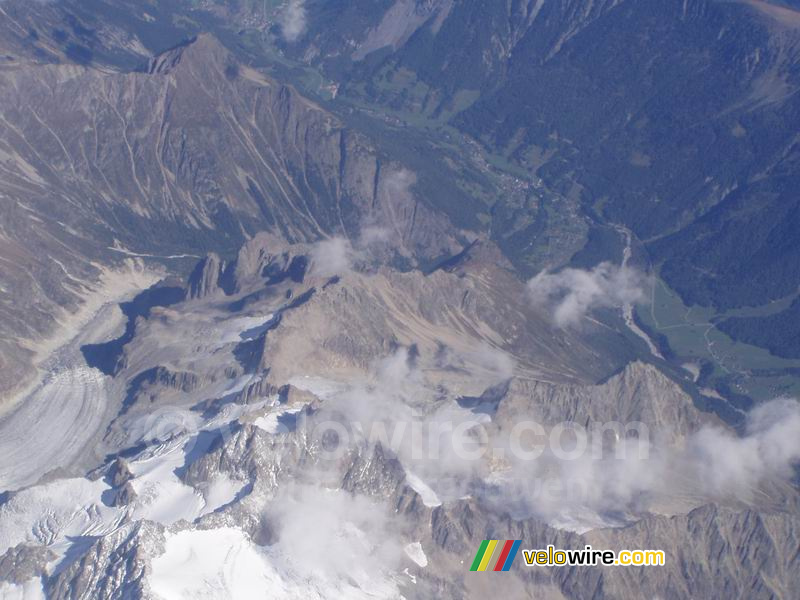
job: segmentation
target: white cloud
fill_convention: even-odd
[[[790,479],[800,458],[800,403],[784,398],[760,405],[748,415],[744,434],[739,436],[729,429],[707,426],[676,443],[668,443],[640,428],[637,436],[603,437],[606,446],[601,456],[595,454],[590,425],[587,451],[569,459],[546,442],[543,454],[533,459],[518,452],[520,438],[512,442],[512,430],[497,428],[488,415],[473,412],[443,398],[408,349],[402,347],[387,357],[376,361],[366,378],[327,398],[309,425],[322,422],[344,423],[349,433],[344,446],[350,449],[378,444],[395,456],[413,477],[408,481],[416,489],[428,490],[437,502],[448,502],[469,495],[478,495],[517,517],[537,517],[554,524],[577,529],[622,523],[643,512],[681,510],[707,502],[755,502],[766,481]],[[513,363],[503,353],[488,347],[478,348],[465,366],[491,370],[501,378],[513,373]]]
[[[359,246],[367,248],[372,245],[388,243],[390,239],[391,234],[388,228],[375,225],[368,225],[362,228],[359,238]]]
[[[315,243],[311,249],[310,256],[312,263],[312,274],[322,277],[330,277],[336,275],[342,275],[353,270],[356,264],[363,265],[380,258],[380,250],[390,246],[390,232],[387,228],[372,225],[363,227],[354,242],[347,238],[340,236],[336,236]]]
[[[763,483],[773,480],[790,480],[800,460],[800,402],[788,399],[777,399],[759,406],[748,415],[745,435],[741,436],[720,427],[705,427],[690,436],[681,445],[668,445],[654,441],[646,444],[647,451],[640,454],[639,440],[622,438],[619,443],[625,447],[624,457],[618,459],[612,450],[601,457],[593,457],[590,450],[575,460],[558,459],[547,451],[537,460],[525,461],[508,453],[512,465],[507,477],[499,480],[488,495],[497,503],[517,512],[519,516],[536,516],[552,523],[570,523],[577,514],[585,523],[594,519],[599,526],[610,515],[622,515],[673,506],[682,511],[686,500],[698,504],[710,501],[755,503]]]
[[[338,490],[331,490],[309,484],[293,484],[282,488],[281,493],[266,514],[276,526],[278,534],[278,547],[294,569],[304,578],[320,575],[335,578],[346,572],[357,581],[371,578],[380,573],[389,573],[397,569],[403,557],[403,543],[396,522],[384,507],[365,497]]]
[[[442,402],[437,390],[425,378],[423,371],[416,366],[409,350],[401,347],[392,354],[375,362],[366,379],[327,399],[315,417],[315,422],[343,422],[352,433],[347,442],[370,445],[380,443],[384,450],[396,456],[402,465],[424,481],[441,499],[460,498],[467,490],[482,462],[468,453],[475,447],[474,430],[482,420],[468,410],[460,408],[455,402]]]
[[[312,267],[312,274],[321,277],[330,277],[336,275],[341,275],[352,270],[356,254],[350,243],[347,239],[340,237],[334,237],[319,242],[315,244],[311,251]]]
[[[494,385],[504,382],[513,377],[516,364],[514,357],[502,350],[485,342],[481,342],[471,349],[456,351],[444,346],[440,348],[436,358],[437,367],[443,369],[456,369],[470,373],[475,380],[485,382],[489,385]]]
[[[616,266],[608,262],[604,262],[591,270],[585,270],[570,268],[554,273],[543,271],[529,281],[527,287],[530,298],[534,305],[551,313],[553,319],[556,325],[563,328],[578,325],[585,316],[595,308],[606,307],[618,307],[638,301],[642,298],[645,278],[641,272],[633,268]]]
[[[745,437],[735,437],[723,430],[715,428],[702,429],[691,441],[688,448],[690,460],[698,478],[707,493],[719,496],[734,496],[744,501],[750,500],[761,480],[774,477],[788,478],[792,476],[792,469],[800,460],[800,405],[796,400],[781,398],[761,405],[752,410],[748,416]]]
[[[498,348],[491,346],[485,342],[482,342],[472,351],[464,353],[463,358],[469,366],[473,373],[483,375],[495,384],[510,379],[513,375],[516,364],[514,358],[509,354]],[[476,373],[476,370],[481,370],[486,373]]]
[[[397,170],[394,170],[385,175],[382,183],[389,198],[397,203],[400,199],[406,200],[412,198],[411,187],[417,180],[415,173],[404,167]]]
[[[307,25],[307,12],[305,6],[305,0],[289,0],[288,4],[284,7],[280,14],[278,21],[281,27],[282,35],[287,42],[295,42],[305,32]]]

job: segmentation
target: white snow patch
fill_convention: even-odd
[[[104,535],[116,529],[124,514],[120,509],[106,506],[101,501],[101,494],[110,488],[101,480],[93,481],[82,478],[56,480],[47,484],[33,487],[18,492],[5,504],[0,507],[0,555],[21,542],[47,545],[57,554],[61,554],[72,544],[66,538],[90,535]]]
[[[254,420],[253,424],[268,433],[275,435],[286,431],[284,427],[279,421],[280,416],[295,414],[300,413],[305,405],[305,403],[283,410],[275,410]]]
[[[222,407],[218,415],[209,422],[205,429],[217,427],[221,425],[232,423],[247,414],[259,411],[270,405],[278,403],[278,396],[274,395],[257,402],[253,402],[249,404],[227,404]]]
[[[0,421],[0,490],[12,490],[33,484],[46,471],[65,465],[79,455],[88,438],[100,426],[106,401],[106,379],[100,371],[84,366],[68,366],[48,375],[39,388],[11,414]]]
[[[167,537],[164,554],[153,560],[150,584],[154,593],[165,600],[234,598],[238,600],[261,599],[268,597],[285,597],[279,577],[268,565],[259,551],[240,530],[228,528],[199,531],[184,531]]]
[[[406,481],[421,497],[424,505],[428,507],[436,507],[441,505],[442,503],[433,489],[426,484],[426,483],[410,471],[406,470]]]
[[[243,316],[237,317],[220,322],[216,338],[216,342],[221,345],[253,339],[262,333],[273,318],[272,314],[253,316]]]
[[[232,502],[243,488],[245,484],[231,479],[224,473],[218,473],[210,482],[206,488],[202,490],[205,501],[205,505],[200,516],[213,512],[226,505]]]
[[[278,550],[280,546],[263,549],[251,542],[241,530],[227,527],[207,530],[189,530],[167,535],[164,554],[154,559],[149,583],[153,592],[164,600],[203,600],[235,598],[239,600],[261,600],[265,598],[279,598],[287,600],[320,600],[332,598],[349,599],[400,598],[397,587],[388,579],[370,577],[359,579],[357,585],[351,573],[341,573],[335,580],[321,572],[301,574],[292,567],[292,559]]]
[[[310,392],[322,400],[326,400],[335,396],[348,390],[350,386],[348,384],[320,377],[305,375],[307,376],[299,376],[290,378],[288,382],[291,385],[300,390]]]
[[[45,600],[45,596],[42,584],[41,579],[37,578],[33,578],[21,585],[17,585],[10,583],[0,583],[0,597],[4,600]]]
[[[129,433],[129,441],[131,445],[141,441],[154,442],[171,439],[180,436],[197,432],[204,425],[201,415],[186,408],[175,406],[164,406],[148,414],[141,415],[131,422],[128,429]],[[165,452],[163,445],[156,447],[156,452],[161,453]]]
[[[426,567],[428,563],[427,557],[420,542],[414,542],[405,546],[404,550],[407,556],[420,567]]]
[[[152,520],[169,526],[183,518],[190,522],[202,514],[206,502],[200,492],[182,482],[175,473],[176,469],[184,465],[186,456],[183,444],[163,444],[164,453],[130,462],[129,467],[135,477],[131,483],[137,496],[132,505],[134,509],[133,518]]]

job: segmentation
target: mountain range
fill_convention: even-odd
[[[522,598],[794,598],[797,588],[800,357],[796,337],[800,282],[800,214],[795,189],[800,73],[800,5],[768,0],[509,0],[252,1],[242,0],[0,0],[0,474],[0,597],[17,598],[476,598],[499,592]],[[483,539],[522,539],[525,548],[660,548],[668,559],[661,567],[527,567],[519,556],[509,574],[472,573],[468,566]],[[532,441],[519,433],[532,425],[590,432],[589,445],[603,455],[567,457],[551,447],[534,461],[523,458]]]

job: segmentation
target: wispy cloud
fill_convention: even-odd
[[[311,253],[312,267],[312,274],[322,277],[330,277],[336,275],[342,275],[352,270],[354,262],[356,258],[356,252],[348,239],[341,237],[333,237],[316,243],[313,247]]]
[[[616,307],[638,301],[643,297],[645,277],[639,270],[628,267],[618,267],[606,261],[591,270],[585,270],[570,268],[554,273],[545,270],[529,281],[527,287],[529,296],[533,304],[549,312],[557,326],[564,328],[578,325],[588,313],[597,308],[606,307]]]
[[[307,25],[307,12],[305,6],[305,0],[289,0],[288,4],[282,9],[279,18],[279,22],[284,39],[288,42],[295,42],[305,32]]]
[[[380,443],[383,449],[397,457],[402,465],[423,480],[442,498],[457,498],[465,493],[477,469],[481,469],[481,463],[473,451],[475,446],[474,429],[481,419],[469,411],[460,407],[454,402],[437,402],[438,390],[427,381],[423,372],[417,365],[415,352],[402,346],[390,355],[375,362],[365,380],[353,384],[343,391],[327,399],[315,417],[315,423],[340,422],[346,424],[348,445],[354,443],[371,445]]]
[[[676,445],[631,438],[620,438],[615,449],[599,457],[588,451],[573,459],[553,456],[548,449],[536,461],[525,460],[509,452],[511,467],[505,476],[494,481],[486,496],[521,515],[536,516],[551,522],[568,522],[576,515],[589,522],[594,517],[599,525],[605,518],[674,506],[678,509],[711,501],[752,503],[757,500],[761,488],[767,480],[791,480],[794,468],[800,461],[800,403],[791,399],[778,399],[763,404],[748,415],[745,435],[739,436],[726,428],[706,426]]]
[[[447,392],[428,379],[430,360],[452,362],[471,372],[488,371],[496,381],[513,376],[514,362],[501,351],[488,346],[455,356],[431,357],[404,346],[374,363],[367,374],[328,397],[305,425],[314,440],[331,426],[344,453],[378,444],[405,468],[408,482],[431,506],[472,495],[497,504],[497,509],[521,518],[536,517],[560,526],[579,529],[631,521],[642,513],[655,511],[680,512],[707,502],[756,502],[767,481],[790,480],[800,457],[800,402],[785,398],[763,404],[749,414],[743,436],[721,426],[706,426],[682,438],[661,439],[658,431],[651,433],[645,424],[601,424],[599,434],[592,423],[566,423],[575,428],[563,438],[553,435],[554,428],[529,435],[519,425],[537,425],[524,417],[537,411],[515,410],[513,421],[497,420],[486,406],[473,410],[447,396]],[[573,454],[572,448],[582,446],[570,438],[582,429],[586,438],[583,450]],[[328,459],[338,466],[344,454],[335,454]],[[605,425],[618,425],[622,431],[604,429]],[[541,447],[541,452],[530,453],[531,444]]]
[[[362,228],[358,243],[362,247],[367,248],[374,245],[387,243],[390,241],[391,233],[388,228],[376,225],[369,225]]]
[[[718,496],[733,495],[743,500],[751,498],[759,482],[766,477],[791,477],[793,467],[800,459],[800,404],[795,400],[783,398],[766,403],[757,407],[748,415],[746,436],[736,438],[726,431],[716,428],[703,429],[689,441],[688,454],[697,478],[707,493]]]
[[[397,569],[403,556],[403,545],[397,521],[384,507],[365,497],[340,490],[332,490],[309,484],[293,484],[283,488],[267,513],[269,520],[277,525],[278,544],[283,556],[290,562],[289,567],[305,579],[320,576],[335,579],[347,572],[355,581],[371,578],[380,573],[388,573]]]
[[[343,275],[353,270],[356,266],[378,261],[383,257],[382,252],[387,248],[391,248],[391,231],[385,227],[374,225],[367,225],[362,228],[359,234],[353,241],[343,236],[334,236],[317,242],[311,247],[310,256],[312,263],[312,274],[322,277],[330,277],[336,275]]]

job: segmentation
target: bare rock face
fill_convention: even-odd
[[[422,539],[429,561],[436,563],[436,571],[419,570],[416,592],[426,596],[421,590],[439,589],[448,596],[478,598],[483,584],[465,572],[464,561],[473,554],[482,539],[521,538],[529,548],[583,548],[586,544],[605,549],[657,548],[666,551],[666,566],[649,568],[573,567],[548,568],[524,566],[520,555],[512,571],[513,582],[503,582],[520,593],[568,598],[605,597],[633,598],[654,596],[664,598],[709,597],[722,590],[726,597],[791,598],[797,582],[798,523],[791,506],[784,510],[765,510],[708,504],[679,516],[648,515],[629,527],[598,529],[582,534],[553,528],[536,519],[518,520],[477,499],[456,500],[432,509],[422,505],[418,494],[404,484],[403,469],[378,446],[369,451],[348,453],[327,480],[327,486],[336,482],[350,492],[384,499],[400,517],[414,524],[413,535]],[[254,479],[257,490],[274,489],[295,478],[314,458],[314,450],[299,440],[284,440],[278,445],[255,428],[246,428],[191,467],[188,480],[206,480],[218,469]],[[234,509],[204,521],[204,527],[252,520]]]
[[[530,567],[523,565],[520,555],[511,571],[523,580],[528,593],[554,588],[565,598],[611,597],[618,598],[655,597],[669,599],[692,597],[714,597],[791,598],[797,582],[796,555],[789,549],[797,547],[797,519],[784,512],[765,513],[706,505],[683,516],[671,517],[651,516],[630,527],[598,530],[582,535],[554,529],[536,521],[514,522],[497,516],[474,502],[465,502],[435,509],[431,516],[431,535],[438,551],[464,557],[483,539],[492,539],[507,531],[509,536],[523,539],[529,548],[542,549],[551,544],[562,549],[581,548],[588,544],[595,548],[619,550],[637,548],[664,549],[667,563],[660,567]],[[466,576],[459,579],[464,597],[473,597],[480,583]],[[755,546],[761,547],[757,555],[752,552]]]
[[[665,566],[657,568],[633,567],[631,573],[620,569],[603,570],[594,582],[587,576],[589,569],[572,569],[572,573],[555,573],[573,597],[584,597],[599,593],[614,596],[634,594],[646,597],[651,595],[669,598],[714,596],[787,599],[794,597],[799,581],[796,549],[800,540],[800,523],[795,516],[785,512],[760,512],[752,510],[737,510],[708,505],[692,511],[688,515],[669,518],[653,516],[629,528],[594,532],[586,537],[594,547],[625,548],[658,548],[664,550],[667,558]]]
[[[691,398],[675,383],[653,366],[638,362],[626,366],[623,371],[600,385],[559,385],[517,378],[513,379],[497,406],[496,421],[508,427],[521,418],[533,418],[545,425],[554,425],[565,420],[580,423],[595,422],[646,423],[653,433],[670,442],[683,439],[692,432],[707,424],[720,424],[712,415],[702,413],[695,407]]]
[[[307,390],[300,389],[290,384],[288,384],[278,389],[278,394],[280,402],[289,406],[311,404],[319,399],[312,393]]]
[[[311,22],[306,37],[280,46],[282,68],[296,55],[316,65],[370,70],[382,53],[379,76],[393,87],[398,74],[413,81],[395,105],[477,133],[475,141],[451,129],[422,127],[344,103],[339,115],[252,66],[249,32],[219,38],[203,33],[153,57],[134,33],[183,11],[200,22],[211,13],[271,38],[278,11],[307,9],[301,1],[274,9],[258,1],[118,2],[119,22],[88,31],[72,20],[66,33],[55,3],[0,2],[0,398],[32,380],[36,366],[47,374],[26,409],[1,418],[3,450],[13,456],[0,471],[13,495],[0,494],[0,585],[38,587],[53,599],[155,600],[161,565],[172,583],[218,598],[232,597],[243,580],[267,596],[320,599],[345,597],[416,598],[795,598],[800,585],[798,500],[793,429],[779,429],[775,440],[747,432],[743,438],[691,402],[689,379],[678,384],[659,365],[640,362],[609,310],[580,329],[560,329],[530,301],[518,269],[565,264],[603,219],[626,210],[612,198],[591,204],[575,178],[622,157],[616,178],[603,168],[593,185],[634,175],[637,187],[661,162],[635,148],[612,144],[599,154],[581,119],[618,126],[645,142],[662,125],[596,104],[631,93],[625,81],[612,77],[610,94],[574,94],[547,101],[556,84],[588,90],[617,55],[584,56],[599,22],[614,15],[626,48],[634,16],[650,12],[637,40],[661,40],[662,16],[679,19],[695,65],[717,65],[691,37],[713,39],[732,52],[723,12],[745,9],[775,21],[781,35],[763,35],[763,21],[743,28],[759,42],[734,55],[749,74],[738,91],[747,102],[703,109],[747,117],[700,137],[743,145],[743,155],[769,143],[749,136],[764,105],[791,107],[782,68],[797,56],[796,14],[773,3],[672,2],[664,8],[638,0],[527,0],[490,6],[480,0],[395,0],[383,3],[307,3],[308,9],[337,8],[327,32]],[[654,462],[523,460],[510,452],[509,433],[526,420],[541,424],[642,423],[651,431]],[[520,558],[503,578],[467,572],[481,539],[521,539],[527,548],[656,548],[665,550],[667,565],[649,568],[528,568]],[[632,201],[630,213],[672,211],[678,229],[729,195],[728,183],[696,171],[698,204]],[[470,460],[444,445],[442,455],[394,433],[399,427],[433,423],[467,430],[459,441],[486,446],[487,453]],[[160,278],[192,272],[170,301],[117,304]],[[486,161],[483,143],[526,165],[518,179]],[[703,488],[716,460],[746,494]],[[587,483],[588,493],[537,496],[538,481]],[[535,119],[516,122],[505,103],[524,101],[544,93]],[[439,54],[423,75],[418,45],[467,41]],[[533,172],[558,166],[559,192],[549,195]],[[91,37],[97,62],[57,38]],[[667,82],[647,64],[642,88],[665,93]],[[615,450],[642,436],[624,432],[602,440]],[[87,346],[113,357],[113,369],[94,361]],[[612,120],[569,107],[583,101]],[[380,440],[368,437],[375,425],[387,426]],[[671,118],[667,102],[648,102]],[[426,170],[426,162],[437,152],[445,157]],[[181,560],[155,561],[178,550]],[[555,85],[538,86],[537,71]],[[733,39],[744,40],[737,17]]]
[[[36,64],[0,71],[1,152],[5,173],[0,190],[5,199],[0,209],[1,251],[9,261],[0,306],[0,328],[5,349],[0,357],[0,389],[11,390],[32,373],[24,345],[35,346],[64,323],[57,315],[76,312],[100,276],[100,268],[141,252],[147,257],[165,256],[178,261],[187,256],[212,252],[193,278],[191,293],[197,297],[220,287],[230,292],[218,254],[231,254],[248,238],[263,230],[291,241],[311,241],[335,232],[356,238],[368,224],[389,232],[386,243],[408,259],[429,259],[457,251],[459,234],[445,217],[413,192],[414,175],[398,162],[378,158],[368,138],[345,127],[339,119],[288,87],[240,63],[212,35],[203,35],[152,60],[146,69],[134,71],[101,71],[88,66]]]
[[[294,297],[303,299],[281,314],[281,326],[272,333],[262,361],[276,380],[287,379],[300,363],[330,374],[365,369],[379,356],[384,356],[398,345],[414,346],[424,354],[437,357],[442,369],[452,367],[453,378],[457,378],[459,363],[466,356],[495,378],[509,378],[515,362],[518,370],[545,381],[594,381],[609,373],[622,357],[611,352],[602,355],[592,350],[585,337],[567,331],[554,329],[547,317],[533,308],[527,298],[524,284],[510,270],[492,243],[475,243],[461,256],[429,274],[416,271],[402,273],[388,267],[361,273],[346,267],[333,281],[305,280],[294,291]],[[465,395],[484,391],[464,388]]]
[[[107,475],[110,481],[111,485],[115,487],[123,485],[132,479],[133,475],[130,470],[129,463],[123,458],[121,457],[116,459],[111,466]]]
[[[189,279],[189,298],[201,298],[219,291],[220,289],[220,280],[225,264],[221,261],[217,255],[211,253],[196,266]]]
[[[108,536],[99,539],[79,558],[47,583],[48,597],[62,599],[83,599],[96,598],[109,600],[119,598],[128,600],[155,598],[150,592],[147,577],[152,557],[163,553],[164,534],[162,527],[150,522],[139,522],[125,526]]]
[[[248,383],[242,391],[237,396],[237,401],[243,404],[250,404],[266,397],[270,397],[280,394],[280,390],[264,378],[252,383]]]
[[[110,504],[114,506],[124,506],[130,504],[136,497],[136,493],[131,481],[134,477],[127,462],[124,458],[118,457],[109,468],[106,477],[113,488],[107,496],[110,497]]]
[[[20,585],[35,577],[39,577],[45,574],[47,563],[56,558],[55,554],[48,548],[41,546],[36,546],[24,544],[20,544],[8,550],[0,559],[0,581],[6,581]]]
[[[714,417],[700,412],[687,392],[655,366],[609,353],[605,329],[558,330],[526,297],[524,284],[515,276],[492,243],[479,241],[430,272],[398,271],[371,257],[337,263],[335,273],[320,274],[319,244],[289,243],[272,234],[259,234],[247,242],[226,266],[214,256],[202,260],[175,303],[142,312],[121,350],[123,358],[105,390],[105,414],[85,443],[92,448],[96,479],[75,501],[53,508],[48,493],[31,493],[35,522],[56,540],[63,540],[61,522],[84,524],[85,535],[54,568],[38,548],[14,545],[0,562],[9,582],[41,579],[50,598],[150,598],[154,563],[175,536],[209,535],[237,540],[229,556],[253,552],[277,582],[308,584],[288,557],[292,548],[286,522],[305,534],[340,526],[389,543],[384,550],[399,560],[393,572],[409,577],[398,585],[405,597],[486,597],[486,582],[468,574],[465,564],[482,539],[522,539],[528,547],[658,548],[666,551],[668,565],[641,571],[618,568],[528,568],[519,561],[498,589],[515,597],[706,597],[718,588],[731,596],[788,598],[795,585],[797,492],[783,476],[745,481],[749,499],[703,488],[703,463],[682,469],[698,433],[710,424],[723,442],[736,445],[734,434]],[[649,428],[655,461],[555,462],[549,454],[540,462],[500,454],[516,424],[528,421],[543,425],[641,422]],[[432,458],[414,438],[395,437],[396,425],[467,423],[470,440],[485,436],[488,452],[472,460],[444,451]],[[535,484],[561,479],[586,483],[586,494],[540,496]],[[641,433],[625,431],[602,442],[614,450],[636,439]],[[383,438],[370,437],[376,424],[385,426]]]

